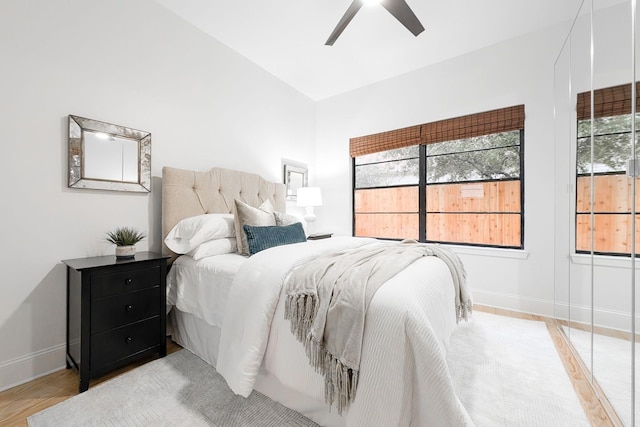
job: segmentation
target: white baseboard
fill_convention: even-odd
[[[473,301],[477,304],[496,308],[500,308],[520,312],[567,320],[568,307],[567,304],[562,304],[554,305],[554,301],[520,296],[512,294],[479,290],[473,289]],[[596,307],[594,310],[594,325],[630,332],[631,326],[631,317],[630,313],[600,308]],[[572,305],[571,310],[571,320],[582,323],[590,324],[591,320],[591,307],[582,305]],[[640,320],[640,316],[636,316],[636,320]]]
[[[595,307],[593,315],[594,325],[627,332],[631,332],[631,314],[626,312],[604,309]],[[591,322],[591,310],[589,306],[577,305],[572,305],[569,320],[589,325]],[[560,312],[566,314],[563,316],[557,316],[563,320],[567,320],[568,307],[567,304],[560,304]],[[636,314],[636,325],[640,320],[640,315]]]
[[[473,303],[476,304],[492,307],[506,309],[518,312],[533,314],[549,317],[554,317],[554,302],[551,300],[547,300],[521,296],[513,294],[472,289]]]
[[[0,362],[0,392],[5,390],[62,369],[66,368],[66,344],[61,344],[56,346],[29,354],[4,362]]]

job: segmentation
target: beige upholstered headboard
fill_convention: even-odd
[[[258,175],[250,173],[221,168],[214,168],[205,172],[193,171],[173,168],[164,166],[162,172],[162,235],[163,241],[171,229],[181,220],[188,217],[209,213],[233,213],[234,205],[234,199],[238,199],[252,206],[258,206],[268,199],[273,203],[276,211],[285,212],[285,184],[269,182]],[[171,263],[177,256],[163,244],[163,253],[171,255]]]

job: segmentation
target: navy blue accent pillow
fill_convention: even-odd
[[[285,226],[259,226],[243,225],[243,229],[246,235],[249,251],[249,256],[266,249],[277,246],[301,242],[306,242],[306,236],[302,224],[300,222]]]

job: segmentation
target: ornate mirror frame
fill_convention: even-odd
[[[68,156],[68,187],[77,188],[139,192],[151,192],[151,134],[147,132],[77,116],[69,115]],[[119,160],[108,161],[110,156],[100,156],[92,154],[94,150],[88,150],[88,137],[103,139],[109,150],[119,153],[115,145],[109,147],[110,142],[118,142],[122,145],[136,142],[135,150],[129,150],[130,157],[137,153],[137,158],[130,158],[128,162],[136,161],[130,169],[134,171],[133,176],[125,177],[123,172],[120,179],[113,178],[109,175],[103,176],[87,174],[87,164],[99,165],[102,170],[113,168],[124,168],[126,154],[123,147]]]

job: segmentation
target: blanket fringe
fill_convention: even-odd
[[[312,323],[317,311],[317,295],[287,295],[285,303],[285,319],[290,320],[291,331],[298,340],[304,344],[306,354],[312,367],[325,378],[325,401],[330,407],[335,403],[339,416],[354,401],[358,382],[358,370],[346,365],[327,351],[322,343],[314,340],[310,332]]]
[[[461,303],[456,309],[457,314],[456,319],[457,323],[458,323],[463,319],[468,322],[468,316],[473,313],[472,312],[472,308],[473,304],[471,300],[469,299],[466,301]]]
[[[303,343],[306,341],[306,337],[310,330],[313,321],[317,313],[317,296],[301,294],[302,295],[287,295],[285,303],[285,319],[291,320],[290,325],[291,331],[298,340]]]

